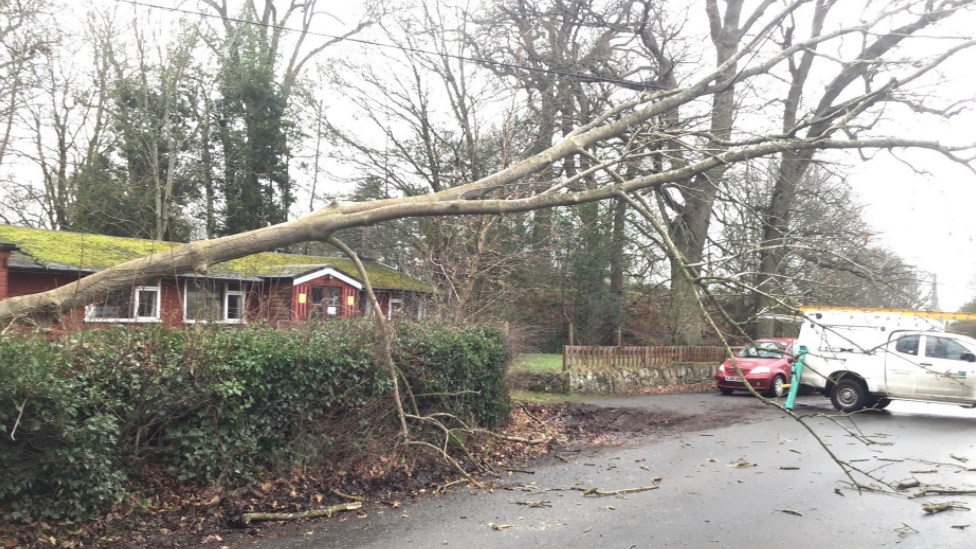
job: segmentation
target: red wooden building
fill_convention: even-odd
[[[349,317],[370,312],[358,271],[349,259],[273,253],[262,253],[212,265],[205,275],[193,274],[177,275],[133,284],[127,291],[101,297],[96,303],[66,316],[64,322],[87,323],[163,323],[170,326],[183,326],[199,322],[233,324],[264,320],[279,325],[333,317]],[[133,259],[166,252],[180,244],[0,225],[0,299],[37,293],[67,285],[95,272]],[[391,318],[397,313],[422,319],[427,299],[434,289],[428,284],[376,261],[364,260],[364,265],[384,314]]]

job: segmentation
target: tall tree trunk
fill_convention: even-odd
[[[698,175],[681,190],[684,203],[674,222],[670,226],[672,240],[687,264],[701,263],[712,214],[712,208],[727,167],[723,165]],[[698,307],[697,288],[688,283],[680,269],[679,262],[671,260],[671,296],[669,310],[669,329],[674,345],[701,345],[704,325]],[[711,37],[716,50],[717,65],[722,65],[736,54],[741,36],[738,22],[744,0],[729,0],[726,4],[726,10],[723,23],[716,0],[706,0],[706,9],[711,25]],[[713,96],[710,131],[718,140],[730,140],[735,110],[735,86],[730,84]],[[721,81],[727,81],[733,78],[738,70],[734,63],[722,73]],[[729,148],[715,142],[709,149],[710,154],[720,154]],[[699,269],[695,269],[696,277]]]
[[[611,293],[619,297],[622,296],[624,288],[624,271],[625,263],[624,259],[625,249],[625,229],[627,205],[624,201],[618,199],[613,201],[613,211],[610,265],[611,263],[610,288]]]
[[[213,175],[213,161],[211,149],[211,134],[212,104],[209,98],[205,98],[205,111],[201,121],[201,158],[203,174],[203,182],[205,194],[205,228],[207,239],[212,239],[216,237],[215,194]]]

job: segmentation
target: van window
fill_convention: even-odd
[[[953,360],[962,360],[961,356],[965,353],[969,353],[970,351],[955,341],[947,338],[926,336],[925,355],[930,358],[937,358]]]
[[[907,336],[898,339],[895,347],[896,351],[905,354],[914,355],[918,356],[919,342],[919,336],[916,335],[912,336]]]

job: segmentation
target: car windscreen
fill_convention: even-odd
[[[754,358],[777,359],[782,358],[785,351],[785,344],[774,342],[757,342],[747,346],[739,353],[738,357],[745,358]]]

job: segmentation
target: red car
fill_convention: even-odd
[[[757,340],[752,344],[747,346],[737,355],[736,362],[746,381],[757,391],[769,397],[783,397],[788,390],[783,385],[788,384],[792,374],[792,346],[795,340],[788,338],[771,338]],[[746,391],[745,385],[733,366],[731,360],[728,360],[719,367],[716,376],[717,388],[725,395],[730,395],[736,390]]]

